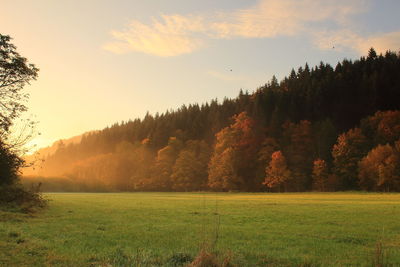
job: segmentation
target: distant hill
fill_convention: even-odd
[[[46,157],[51,155],[55,153],[58,148],[63,142],[64,145],[75,144],[79,144],[81,140],[83,135],[80,135],[65,139],[62,139],[55,142],[50,146],[42,148],[36,151],[36,153],[38,153],[41,155]]]
[[[52,145],[47,147],[41,148],[36,151],[31,155],[28,155],[24,157],[25,161],[29,164],[33,164],[35,165],[31,167],[23,168],[22,171],[23,175],[27,176],[28,175],[38,175],[38,173],[40,169],[41,164],[40,162],[53,155],[57,150],[60,146],[66,146],[70,145],[79,144],[81,141],[83,136],[90,133],[94,132],[96,131],[92,131],[76,136],[65,139],[58,140],[53,143]]]

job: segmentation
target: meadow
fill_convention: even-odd
[[[49,208],[34,214],[18,214],[10,212],[0,212],[0,266],[183,266],[195,258],[202,248],[206,248],[221,258],[229,259],[236,266],[400,266],[400,194],[358,193],[290,193],[280,194],[258,193],[46,193],[45,198],[49,199]]]

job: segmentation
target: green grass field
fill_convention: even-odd
[[[400,194],[339,193],[259,194],[227,193],[51,193],[44,196],[50,200],[48,209],[33,215],[20,215],[4,212],[0,212],[0,266],[182,266],[188,260],[195,257],[204,243],[220,257],[230,257],[237,266],[378,266],[375,261],[383,262],[387,266],[400,266]]]

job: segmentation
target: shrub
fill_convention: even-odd
[[[36,208],[41,208],[46,206],[47,202],[42,196],[39,192],[40,184],[28,190],[24,188],[20,183],[15,183],[13,184],[0,186],[0,208],[6,209],[10,209],[23,212],[32,212]]]

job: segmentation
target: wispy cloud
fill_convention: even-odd
[[[357,51],[364,50],[363,44],[367,41],[372,45],[384,49],[389,45],[393,46],[398,43],[398,34],[394,33],[385,34],[380,36],[361,37],[352,31],[350,26],[352,15],[366,11],[368,7],[368,0],[323,0],[260,0],[257,4],[248,8],[225,12],[210,14],[184,15],[163,15],[158,18],[152,18],[152,22],[147,24],[134,20],[123,30],[116,30],[111,33],[114,40],[103,47],[113,53],[126,53],[132,51],[141,52],[158,56],[167,57],[190,53],[204,47],[209,39],[258,38],[275,38],[281,36],[293,36],[302,34],[307,35],[313,40],[317,47],[323,49],[332,48],[332,44],[353,49]],[[325,31],[319,26],[325,23],[329,23],[334,26],[335,30]]]
[[[370,37],[364,42],[359,44],[359,48],[361,48],[360,52],[364,52],[372,46],[373,47],[378,51],[376,52],[384,52],[389,49],[393,51],[399,51],[400,49],[400,31],[395,31],[397,32],[393,32],[376,35]]]
[[[356,34],[352,31],[347,29],[342,30],[328,31],[317,31],[312,34],[314,44],[319,48],[323,50],[328,50],[334,48],[337,50],[341,50],[346,48],[350,48],[356,50],[360,50],[359,44],[363,42],[363,38]]]
[[[175,15],[171,16],[163,15],[160,20],[153,18],[152,20],[152,24],[148,25],[135,20],[131,22],[125,30],[121,31],[114,31],[111,33],[115,40],[103,46],[105,49],[115,53],[125,53],[131,51],[137,51],[164,57],[174,56],[191,52],[199,48],[203,45],[203,41],[195,36],[194,35],[195,33],[204,31],[204,24],[201,17]]]
[[[344,49],[349,48],[356,51],[360,54],[366,54],[368,50],[372,47],[379,53],[383,53],[388,50],[397,51],[400,49],[400,31],[385,33],[377,34],[370,36],[364,37],[350,30],[340,30],[338,31],[328,31],[316,33],[314,35],[314,43],[321,49],[328,50],[333,48],[341,50]]]
[[[233,38],[237,37],[248,38],[270,38],[280,36],[284,36],[297,35],[306,32],[310,30],[310,23],[332,21],[338,24],[344,24],[349,16],[362,11],[364,6],[365,1],[361,0],[349,1],[338,0],[334,1],[330,0],[321,1],[317,0],[264,0],[259,2],[256,6],[246,9],[235,11],[231,13],[223,13],[218,15],[219,21],[211,22],[211,30],[216,32],[218,38]]]

